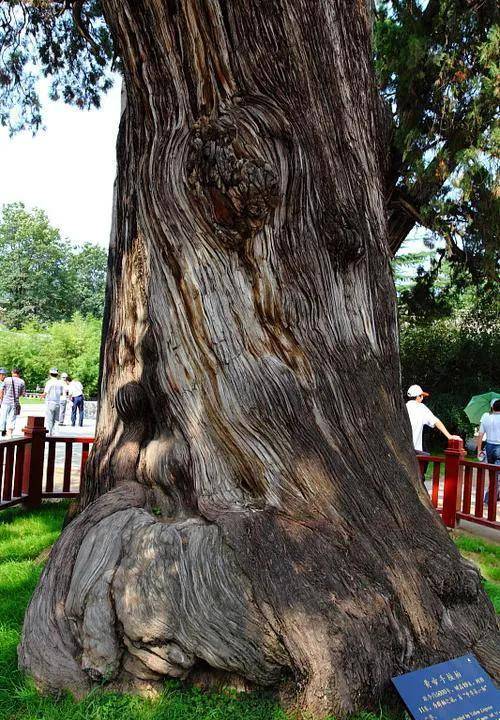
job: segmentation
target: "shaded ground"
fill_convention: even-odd
[[[47,556],[46,550],[58,537],[68,503],[47,503],[39,510],[27,513],[21,508],[2,511],[0,515],[0,719],[5,720],[124,720],[246,720],[291,720],[297,717],[285,713],[271,700],[259,696],[233,693],[202,693],[196,689],[186,689],[174,682],[166,683],[164,692],[157,699],[147,699],[102,692],[92,692],[84,701],[76,703],[68,695],[58,699],[41,697],[30,682],[18,672],[16,651],[25,608],[34,589]],[[465,555],[478,563],[486,579],[485,586],[499,613],[500,609],[500,546],[460,533],[455,533],[455,541]],[[379,714],[362,713],[354,720],[393,720],[389,714],[381,710]]]

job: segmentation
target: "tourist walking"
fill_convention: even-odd
[[[76,422],[77,410],[79,415],[79,426],[83,426],[84,408],[84,397],[82,384],[76,379],[74,379],[69,382],[68,391],[69,396],[72,402],[71,419],[71,425],[75,426]]]
[[[435,427],[448,439],[461,439],[460,436],[450,434],[444,425],[431,411],[423,402],[425,398],[429,396],[429,393],[423,391],[421,386],[415,384],[409,387],[406,395],[411,399],[406,403],[411,425],[414,449],[419,454],[424,454],[422,442],[423,442],[423,430],[424,426]]]
[[[3,388],[5,379],[7,375],[7,371],[4,367],[0,368],[0,390]]]
[[[41,397],[45,399],[46,404],[45,421],[45,425],[49,436],[53,434],[54,426],[59,419],[60,407],[60,401],[65,389],[58,372],[57,368],[53,367],[49,372],[50,377],[45,386]]]
[[[462,439],[458,436],[450,434],[444,425],[431,411],[423,402],[425,398],[430,394],[422,390],[421,386],[415,384],[408,388],[407,395],[410,398],[406,404],[411,426],[413,443],[414,449],[417,455],[430,455],[423,450],[423,430],[424,426],[436,428],[448,439]],[[424,481],[426,466],[422,467],[422,479]]]
[[[15,426],[16,418],[20,413],[21,409],[20,402],[20,398],[25,395],[26,390],[24,381],[20,376],[20,368],[13,368],[10,377],[5,378],[3,386],[0,391],[0,430],[2,436],[12,437]]]
[[[485,447],[486,459],[489,464],[500,465],[500,399],[496,398],[491,401],[490,412],[482,415],[478,434],[476,438],[476,443],[478,458],[480,458],[482,453],[482,443],[484,435],[486,434],[486,442]],[[496,472],[496,498],[498,502],[500,489],[499,484],[499,476],[500,472]],[[485,498],[485,502],[488,503],[489,492],[487,492]]]
[[[63,388],[63,392],[60,399],[59,404],[59,425],[63,426],[65,423],[65,418],[66,410],[68,399],[68,390],[69,386],[68,377],[67,373],[61,373],[60,377]]]

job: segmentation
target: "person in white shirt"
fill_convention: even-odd
[[[64,387],[62,382],[59,378],[59,374],[57,368],[51,368],[49,372],[50,377],[46,384],[43,392],[41,396],[46,402],[45,425],[49,435],[53,435],[53,429],[56,422],[59,418],[60,399],[64,391]]]
[[[495,464],[500,464],[500,399],[496,398],[491,401],[491,412],[483,415],[480,422],[479,432],[476,438],[477,450],[478,457],[481,451],[483,437],[486,433],[486,445],[485,450],[488,463]]]
[[[65,417],[68,398],[68,388],[69,386],[67,373],[61,373],[61,380],[63,387],[63,392],[60,399],[59,412],[59,425],[63,426],[64,424]]]
[[[82,384],[77,379],[73,379],[69,382],[68,393],[72,402],[71,421],[72,426],[75,426],[76,421],[77,409],[79,414],[79,422],[80,428],[83,424],[84,410],[84,397]]]
[[[486,459],[489,464],[500,465],[500,399],[492,399],[490,407],[492,412],[486,413],[481,417],[479,432],[476,438],[477,450],[478,458],[481,455],[482,441],[486,433],[486,446],[485,444]],[[497,502],[499,498],[500,488],[498,483],[500,472],[496,472],[497,494]],[[485,502],[488,502],[489,492],[485,497]]]
[[[428,455],[429,453],[424,452],[422,443],[424,426],[434,427],[441,431],[444,436],[448,439],[461,439],[460,436],[451,435],[443,424],[422,401],[430,394],[423,391],[421,386],[415,384],[408,388],[407,395],[410,399],[406,404],[411,425],[414,449],[417,455]],[[424,479],[425,473],[425,467],[422,470],[422,479]]]

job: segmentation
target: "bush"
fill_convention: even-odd
[[[96,396],[98,389],[99,361],[101,330],[101,321],[92,317],[85,318],[76,313],[71,320],[53,323],[46,328],[41,328],[33,323],[26,325],[19,331],[0,328],[0,364],[5,366],[8,370],[15,366],[20,366],[28,390],[35,391],[37,387],[44,385],[50,367],[56,366],[59,370],[79,379],[82,383],[87,397]]]
[[[451,432],[469,436],[473,433],[473,427],[463,411],[471,396],[493,390],[498,391],[498,379],[495,374],[497,360],[500,355],[500,336],[496,323],[476,323],[466,317],[461,319],[442,319],[423,325],[402,325],[400,335],[400,345],[403,388],[405,392],[409,385],[417,383],[430,393],[428,405]]]

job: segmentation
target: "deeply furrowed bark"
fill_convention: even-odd
[[[405,409],[400,397],[394,291],[390,271],[382,193],[375,92],[370,66],[368,4],[342,0],[140,0],[102,0],[124,62],[127,97],[118,142],[117,200],[111,251],[102,401],[96,441],[82,495],[82,511],[57,542],[26,616],[19,662],[43,687],[82,691],[103,680],[121,688],[173,677],[238,677],[251,684],[274,686],[292,676],[299,703],[317,713],[345,714],[379,699],[394,674],[473,649],[498,678],[498,637],[495,616],[475,570],[461,559],[418,482]]]

